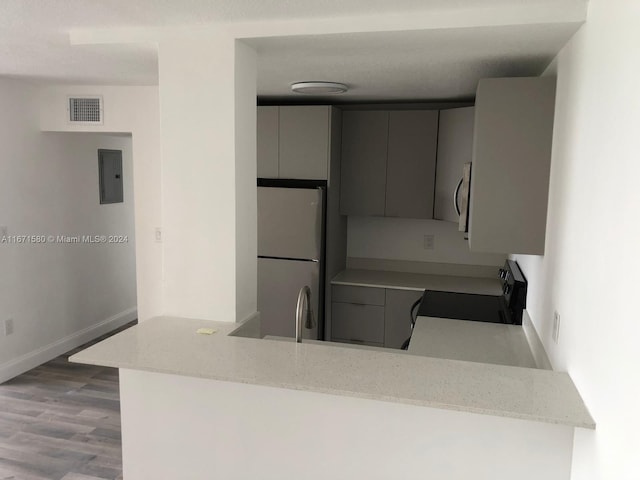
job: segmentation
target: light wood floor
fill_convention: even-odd
[[[122,466],[118,369],[68,363],[68,356],[89,345],[88,344],[0,385],[0,480],[122,480]]]

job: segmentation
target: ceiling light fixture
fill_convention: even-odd
[[[320,81],[305,81],[291,84],[291,89],[293,92],[307,94],[340,94],[346,92],[349,88],[345,85],[340,83]]]

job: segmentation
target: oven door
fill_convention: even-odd
[[[463,171],[463,175],[458,184],[454,193],[454,203],[455,209],[459,217],[459,230],[466,233],[468,232],[470,196],[471,164],[470,162],[464,164]]]

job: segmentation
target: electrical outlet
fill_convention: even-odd
[[[156,227],[155,232],[155,242],[157,243],[161,243],[162,241],[162,230],[160,227]]]
[[[11,319],[6,319],[4,322],[4,332],[5,336],[8,336],[14,333],[14,323],[13,319],[9,318]]]
[[[554,310],[553,326],[552,333],[552,337],[553,341],[557,344],[559,339],[560,321],[560,316],[558,312]]]
[[[424,235],[424,249],[429,250],[434,250],[435,242],[435,235],[430,234],[432,235]]]

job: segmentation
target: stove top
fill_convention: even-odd
[[[522,312],[526,305],[526,281],[516,262],[507,259],[504,267],[500,271],[499,275],[502,283],[502,295],[497,296],[426,290],[423,295],[417,314],[419,316],[424,316],[496,323],[500,323],[522,325]]]
[[[510,313],[502,296],[497,296],[448,292],[427,290],[423,295],[422,301],[418,311],[418,316],[424,316],[496,323],[514,323]]]

